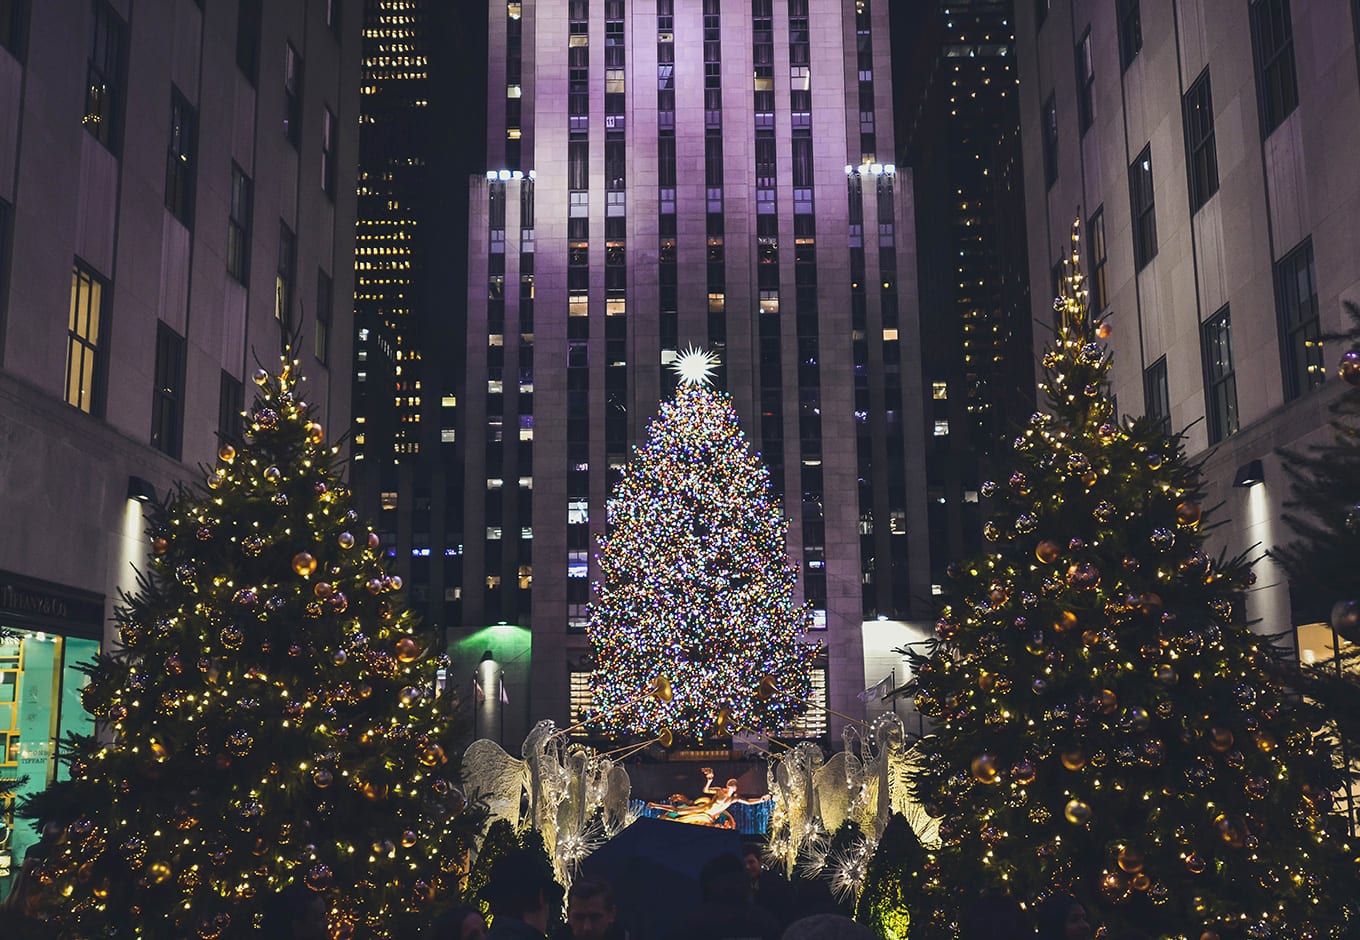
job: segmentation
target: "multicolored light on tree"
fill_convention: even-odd
[[[810,693],[810,666],[816,648],[798,639],[810,626],[810,610],[793,603],[796,571],[786,556],[786,521],[770,492],[768,471],[748,447],[728,395],[687,380],[651,423],[647,442],[638,449],[608,503],[609,533],[600,539],[601,580],[592,610],[590,637],[595,659],[591,723],[612,734],[659,734],[664,728],[679,737],[697,740],[724,735],[737,726],[773,732],[796,716]],[[669,680],[671,696],[645,694],[659,676]]]
[[[196,937],[202,940],[254,936],[263,899],[291,882],[302,882],[327,900],[333,938],[404,936],[453,899],[475,815],[466,811],[453,752],[452,701],[436,689],[436,670],[443,664],[402,603],[400,578],[388,574],[376,534],[359,520],[312,408],[302,400],[297,364],[285,356],[278,375],[256,372],[260,392],[248,416],[243,445],[224,444],[202,487],[182,489],[150,517],[151,565],[117,610],[119,648],[105,652],[92,667],[81,699],[104,733],[71,742],[69,778],[34,798],[26,812],[46,823],[47,860],[37,869],[37,906],[65,936]]]
[[[1205,552],[1204,485],[1179,436],[1165,437],[1148,419],[1117,419],[1108,387],[1107,327],[1090,323],[1074,231],[1056,344],[1043,356],[1048,411],[1034,415],[1015,443],[1015,470],[1005,482],[984,484],[990,510],[983,533],[994,549],[952,569],[958,601],[942,611],[934,655],[918,662],[917,707],[935,722],[935,733],[923,740],[913,789],[940,824],[941,842],[917,886],[915,935],[950,937],[964,898],[957,886],[1001,888],[1030,903],[1057,889],[1095,905],[1105,922],[1193,940],[1225,936],[1317,938],[1336,934],[1354,898],[1355,861],[1330,800],[1340,780],[1324,741],[1315,735],[1321,717],[1296,702],[1267,667],[1277,652],[1244,623],[1243,593],[1255,578],[1243,558],[1215,559]]]

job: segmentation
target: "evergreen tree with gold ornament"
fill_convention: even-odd
[[[712,354],[689,349],[676,365],[682,381],[674,399],[663,404],[608,502],[609,532],[600,539],[601,580],[591,611],[590,638],[594,654],[592,723],[611,734],[655,734],[664,744],[675,738],[695,740],[726,736],[738,727],[774,732],[798,714],[809,695],[813,646],[799,640],[810,624],[810,609],[793,601],[796,572],[786,553],[786,520],[770,489],[768,470],[750,450],[729,396],[706,385],[716,360]]]
[[[1304,664],[1300,682],[1308,694],[1321,702],[1347,741],[1347,752],[1354,768],[1360,769],[1360,306],[1346,304],[1352,327],[1345,335],[1333,337],[1347,344],[1336,371],[1346,387],[1329,407],[1333,416],[1329,438],[1302,449],[1282,451],[1282,465],[1291,485],[1290,499],[1286,501],[1284,520],[1296,536],[1292,543],[1272,548],[1269,554],[1288,572],[1295,623],[1326,621],[1340,641],[1338,655],[1316,664]]]
[[[1053,892],[1069,892],[1095,910],[1109,927],[1139,927],[1159,937],[1312,940],[1337,935],[1357,902],[1354,847],[1345,844],[1344,821],[1331,814],[1326,795],[1341,782],[1313,713],[1273,676],[1274,646],[1245,626],[1240,597],[1253,578],[1244,558],[1211,557],[1205,549],[1204,485],[1179,435],[1167,436],[1146,418],[1117,420],[1108,386],[1107,328],[1089,318],[1074,229],[1055,342],[1042,357],[1046,411],[1035,414],[1014,443],[1014,471],[1005,482],[986,484],[988,554],[954,568],[956,598],[938,619],[936,647],[917,666],[916,704],[935,726],[923,741],[912,784],[916,796],[939,821],[940,840],[913,890],[913,937],[951,937],[968,898],[985,889],[1003,889],[1030,906]]]
[[[182,489],[149,513],[150,567],[116,610],[118,642],[89,667],[82,702],[101,728],[98,735],[73,739],[68,748],[69,778],[36,796],[25,809],[55,834],[37,875],[51,936],[225,940],[255,936],[266,898],[292,883],[303,883],[325,900],[333,938],[409,937],[441,907],[454,901],[472,825],[479,821],[456,784],[453,701],[435,683],[442,663],[402,602],[400,578],[389,574],[376,532],[360,520],[313,408],[303,400],[298,364],[285,353],[277,374],[256,371],[257,392],[240,445],[223,444],[202,485]]]

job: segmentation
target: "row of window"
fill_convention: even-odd
[[[64,391],[64,401],[84,412],[98,416],[103,413],[107,375],[108,323],[111,291],[109,283],[78,259],[73,266],[68,319],[68,334]],[[185,339],[161,321],[156,338],[151,435],[150,444],[177,460],[181,455],[185,387]],[[230,440],[237,437],[242,400],[239,382],[223,371],[219,433]],[[318,359],[324,362],[333,300],[331,277],[318,269],[316,341]],[[5,206],[0,202],[0,249],[5,248]],[[7,256],[0,251],[0,273],[4,272]],[[6,284],[0,280],[0,292]]]
[[[1318,295],[1311,238],[1306,240],[1276,263],[1274,273],[1286,396],[1291,399],[1322,384],[1324,377],[1318,313]],[[1226,305],[1201,325],[1200,336],[1207,425],[1209,444],[1216,443],[1236,432],[1240,427],[1231,341],[1230,308]],[[1166,358],[1162,356],[1144,371],[1145,413],[1160,425],[1165,434],[1171,432],[1170,402]]]

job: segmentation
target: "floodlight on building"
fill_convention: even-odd
[[[1247,462],[1238,467],[1233,482],[1233,487],[1250,487],[1264,482],[1263,463],[1259,458]]]

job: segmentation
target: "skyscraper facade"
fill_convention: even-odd
[[[1033,356],[1016,81],[1013,6],[1011,0],[984,0],[963,4],[948,0],[910,3],[892,25],[905,54],[895,66],[908,73],[897,107],[904,159],[912,168],[917,194],[918,253],[925,377],[930,391],[926,425],[929,531],[931,542],[931,584],[947,595],[952,583],[944,571],[951,560],[977,555],[983,548],[979,493],[981,482],[997,474],[1018,426],[1028,419],[1034,403]]]
[[[1017,35],[1033,284],[1056,284],[1075,212],[1080,212],[1092,307],[1110,323],[1114,389],[1121,412],[1148,415],[1169,430],[1184,430],[1189,452],[1203,460],[1211,505],[1221,504],[1215,543],[1230,551],[1266,551],[1292,537],[1279,516],[1289,492],[1276,451],[1326,434],[1327,406],[1341,389],[1332,371],[1342,349],[1321,337],[1344,329],[1343,303],[1360,301],[1360,253],[1355,250],[1360,210],[1360,5],[1302,0],[1249,0],[1225,16],[1217,4],[1120,1],[1111,4],[1056,1],[1018,4]],[[1264,560],[1242,606],[1244,616],[1269,633],[1295,631],[1303,660],[1326,657],[1334,639],[1325,624],[1329,600],[1291,589],[1281,569]],[[1052,324],[1053,308],[1037,286],[1033,296],[1036,330]]]
[[[605,529],[605,503],[636,442],[676,382],[666,366],[691,344],[721,355],[717,384],[732,393],[746,433],[767,465],[789,522],[788,550],[815,618],[809,640],[824,645],[817,678],[833,710],[862,715],[864,621],[926,616],[930,603],[911,178],[895,165],[887,0],[531,0],[489,3],[487,168],[471,185],[465,384],[458,397],[457,447],[462,457],[462,532],[446,544],[446,613],[455,643],[488,628],[520,631],[521,688],[511,688],[508,739],[529,716],[564,719],[580,705],[591,666],[586,635],[596,539]]]

